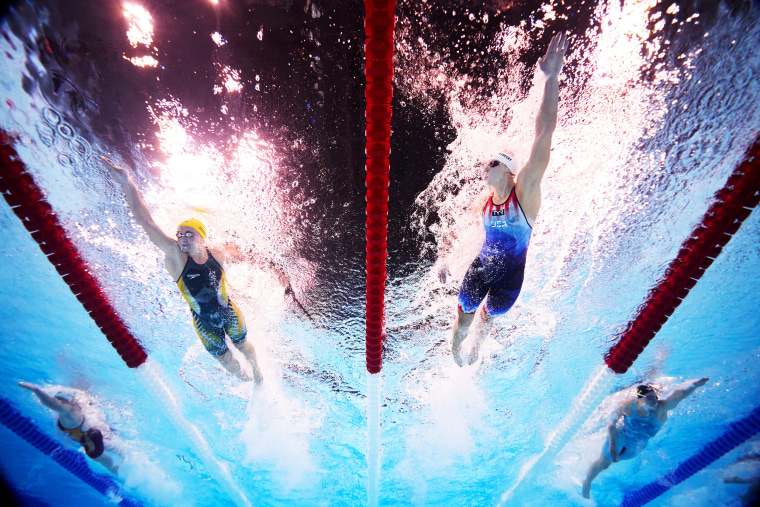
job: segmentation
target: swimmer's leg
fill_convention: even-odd
[[[93,459],[107,469],[114,475],[118,475],[118,467],[113,463],[113,459],[105,453]]]
[[[218,328],[212,325],[198,314],[191,310],[196,331],[202,343],[211,356],[221,363],[224,368],[240,380],[249,380],[243,373],[239,363],[234,357],[226,345],[224,338],[225,328]]]
[[[507,290],[500,287],[490,289],[487,298],[486,303],[482,308],[482,325],[478,327],[475,337],[475,342],[468,357],[468,364],[472,365],[478,360],[480,347],[490,333],[494,318],[497,316],[506,314],[514,304],[519,294],[520,290]]]
[[[233,355],[231,351],[228,348],[225,353],[219,356],[214,356],[214,358],[218,360],[231,374],[240,380],[246,381],[250,380],[243,372],[239,362]]]
[[[466,273],[459,291],[457,315],[453,325],[452,348],[452,354],[456,363],[460,366],[464,366],[465,362],[461,355],[461,346],[468,334],[469,328],[473,321],[477,308],[488,293],[489,288],[486,283],[482,264],[480,258],[476,257]]]
[[[494,318],[487,310],[487,306],[483,305],[481,313],[482,319],[482,324],[476,328],[475,341],[472,347],[467,361],[468,365],[472,365],[478,360],[480,347],[490,333],[490,332]]]
[[[257,385],[262,384],[263,378],[257,362],[255,350],[253,344],[247,339],[239,343],[235,343],[235,345],[240,352],[244,355],[251,365],[252,367],[254,379],[253,379]]]
[[[461,347],[462,343],[467,336],[469,328],[474,319],[475,313],[465,313],[460,306],[457,309],[457,317],[454,322],[453,327],[452,350],[452,354],[455,361],[460,367],[465,365],[464,360],[461,355]]]
[[[229,300],[228,314],[225,325],[225,331],[237,348],[246,358],[251,365],[253,372],[253,379],[257,385],[262,383],[263,377],[257,362],[256,354],[254,346],[247,338],[247,330],[244,318],[231,300]]]
[[[603,455],[600,456],[590,467],[583,485],[582,494],[584,498],[590,498],[590,490],[591,484],[600,472],[608,468],[613,463]]]

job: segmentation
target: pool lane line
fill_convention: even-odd
[[[396,0],[365,0],[365,31],[367,38],[365,45],[365,58],[366,138],[366,234],[366,369],[374,375],[382,370],[382,345],[385,335],[385,325],[384,304],[386,275],[389,171],[389,165],[392,107],[392,90],[395,14]]]
[[[0,128],[0,191],[8,204],[78,300],[130,369],[136,368],[147,359],[147,353],[140,343],[130,332],[112,306],[106,295],[80,255],[77,249],[68,238],[54,211],[13,147],[15,138]]]
[[[616,342],[605,355],[605,363],[618,374],[624,374],[694,286],[760,201],[760,135],[747,151],[743,160],[735,169],[722,189],[714,195],[713,202],[701,221],[682,245],[677,257],[673,260],[656,286],[649,291],[647,300],[638,307],[636,316],[619,336]]]
[[[390,138],[391,134],[393,62],[396,0],[365,0],[365,79],[366,159],[366,279],[365,334],[367,381],[367,500],[370,507],[378,505],[380,461],[380,418],[382,347],[385,336],[385,287],[386,277]]]

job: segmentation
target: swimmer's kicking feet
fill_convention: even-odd
[[[527,163],[520,169],[514,153],[506,149],[493,155],[484,169],[487,183],[491,188],[491,195],[481,212],[486,233],[486,238],[479,255],[472,263],[463,279],[459,293],[457,315],[453,325],[452,354],[457,365],[472,364],[478,360],[480,346],[490,331],[494,317],[507,313],[516,301],[522,286],[529,242],[534,224],[541,205],[541,182],[549,162],[552,136],[556,126],[558,106],[558,78],[563,66],[564,56],[568,48],[567,36],[562,32],[553,37],[546,54],[539,62],[540,68],[547,77],[542,100],[536,121],[536,134]],[[466,359],[462,356],[461,347],[479,307],[485,299],[482,309],[482,323],[470,353]],[[445,265],[440,272],[441,280],[445,283],[447,271]]]
[[[225,333],[252,366],[253,380],[259,385],[263,378],[257,362],[254,346],[247,338],[246,326],[242,315],[227,294],[223,265],[224,259],[223,250],[214,250],[205,246],[206,232],[205,226],[197,219],[186,220],[178,225],[176,239],[169,237],[155,224],[147,207],[127,172],[106,158],[101,157],[113,179],[123,186],[129,207],[138,223],[145,231],[152,242],[164,252],[166,268],[190,307],[195,328],[206,350],[232,374],[242,380],[249,380],[225,342]]]

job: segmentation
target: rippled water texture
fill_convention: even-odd
[[[382,374],[379,501],[381,505],[496,505],[564,417],[614,339],[679,249],[760,130],[758,2],[605,2],[427,1],[397,5],[385,348]],[[15,2],[2,14],[0,126],[16,138],[16,149],[125,323],[162,369],[188,423],[195,426],[252,505],[361,505],[367,502],[366,372],[364,364],[364,150],[363,3],[304,0]],[[54,437],[54,416],[15,384],[20,380],[85,390],[93,416],[107,421],[125,457],[120,470],[122,488],[148,505],[233,505],[213,471],[164,417],[152,396],[118,357],[5,203],[0,206],[2,277],[0,292],[0,394]],[[513,499],[515,505],[593,505],[580,497],[580,485],[604,438],[605,417],[632,384],[647,379],[669,389],[685,378],[710,377],[708,385],[680,405],[644,454],[601,473],[591,492],[598,505],[618,505],[625,492],[655,480],[719,435],[724,425],[746,416],[760,398],[760,313],[755,290],[760,280],[760,219],[755,211],[628,373],[617,378],[608,397],[547,469]],[[534,228],[522,294],[507,316],[497,320],[475,366],[458,368],[450,356],[450,336],[459,283],[483,238],[474,203],[485,196],[481,162],[498,148],[508,147],[527,160],[543,83],[535,62],[560,29],[571,35],[550,164],[543,182],[543,206]],[[190,215],[207,223],[210,242],[232,254],[227,270],[230,293],[244,314],[267,381],[261,390],[233,379],[203,349],[161,256],[127,211],[123,196],[96,159],[103,153],[129,168],[157,224],[168,232]],[[96,505],[109,502],[2,428],[1,472],[11,489],[52,505]],[[736,461],[757,448],[756,440],[740,448],[652,503],[656,505],[728,505],[746,486],[723,484],[724,476],[758,473]],[[269,266],[283,265],[295,292],[295,300]],[[437,276],[443,263],[452,271],[445,284]]]

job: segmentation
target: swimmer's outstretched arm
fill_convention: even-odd
[[[553,37],[546,54],[538,63],[543,73],[548,77],[544,87],[544,93],[536,121],[536,135],[528,161],[517,177],[517,185],[518,197],[525,212],[534,219],[537,215],[541,204],[540,184],[549,162],[552,137],[556,127],[558,111],[558,97],[559,91],[558,78],[564,63],[564,57],[569,45],[567,35],[563,33],[558,33]]]
[[[106,157],[101,156],[100,159],[104,162],[107,169],[112,178],[121,185],[125,192],[127,203],[137,222],[145,231],[152,242],[168,255],[176,253],[178,249],[176,241],[164,233],[154,221],[147,206],[142,199],[134,183],[129,175],[124,169],[117,166]]]
[[[19,386],[29,390],[33,392],[39,399],[43,405],[57,412],[62,412],[64,408],[63,404],[56,400],[45,392],[37,385],[25,382],[19,382]]]
[[[294,303],[299,309],[308,319],[313,320],[311,315],[298,299],[293,287],[284,267],[276,261],[269,259],[266,263],[271,271],[278,277],[280,281],[285,287],[284,295],[291,297]]]
[[[700,379],[693,379],[685,383],[690,385],[685,388],[680,388],[676,390],[666,399],[661,401],[662,410],[669,411],[675,408],[678,404],[689,396],[699,387],[703,386],[710,378],[702,378]]]

